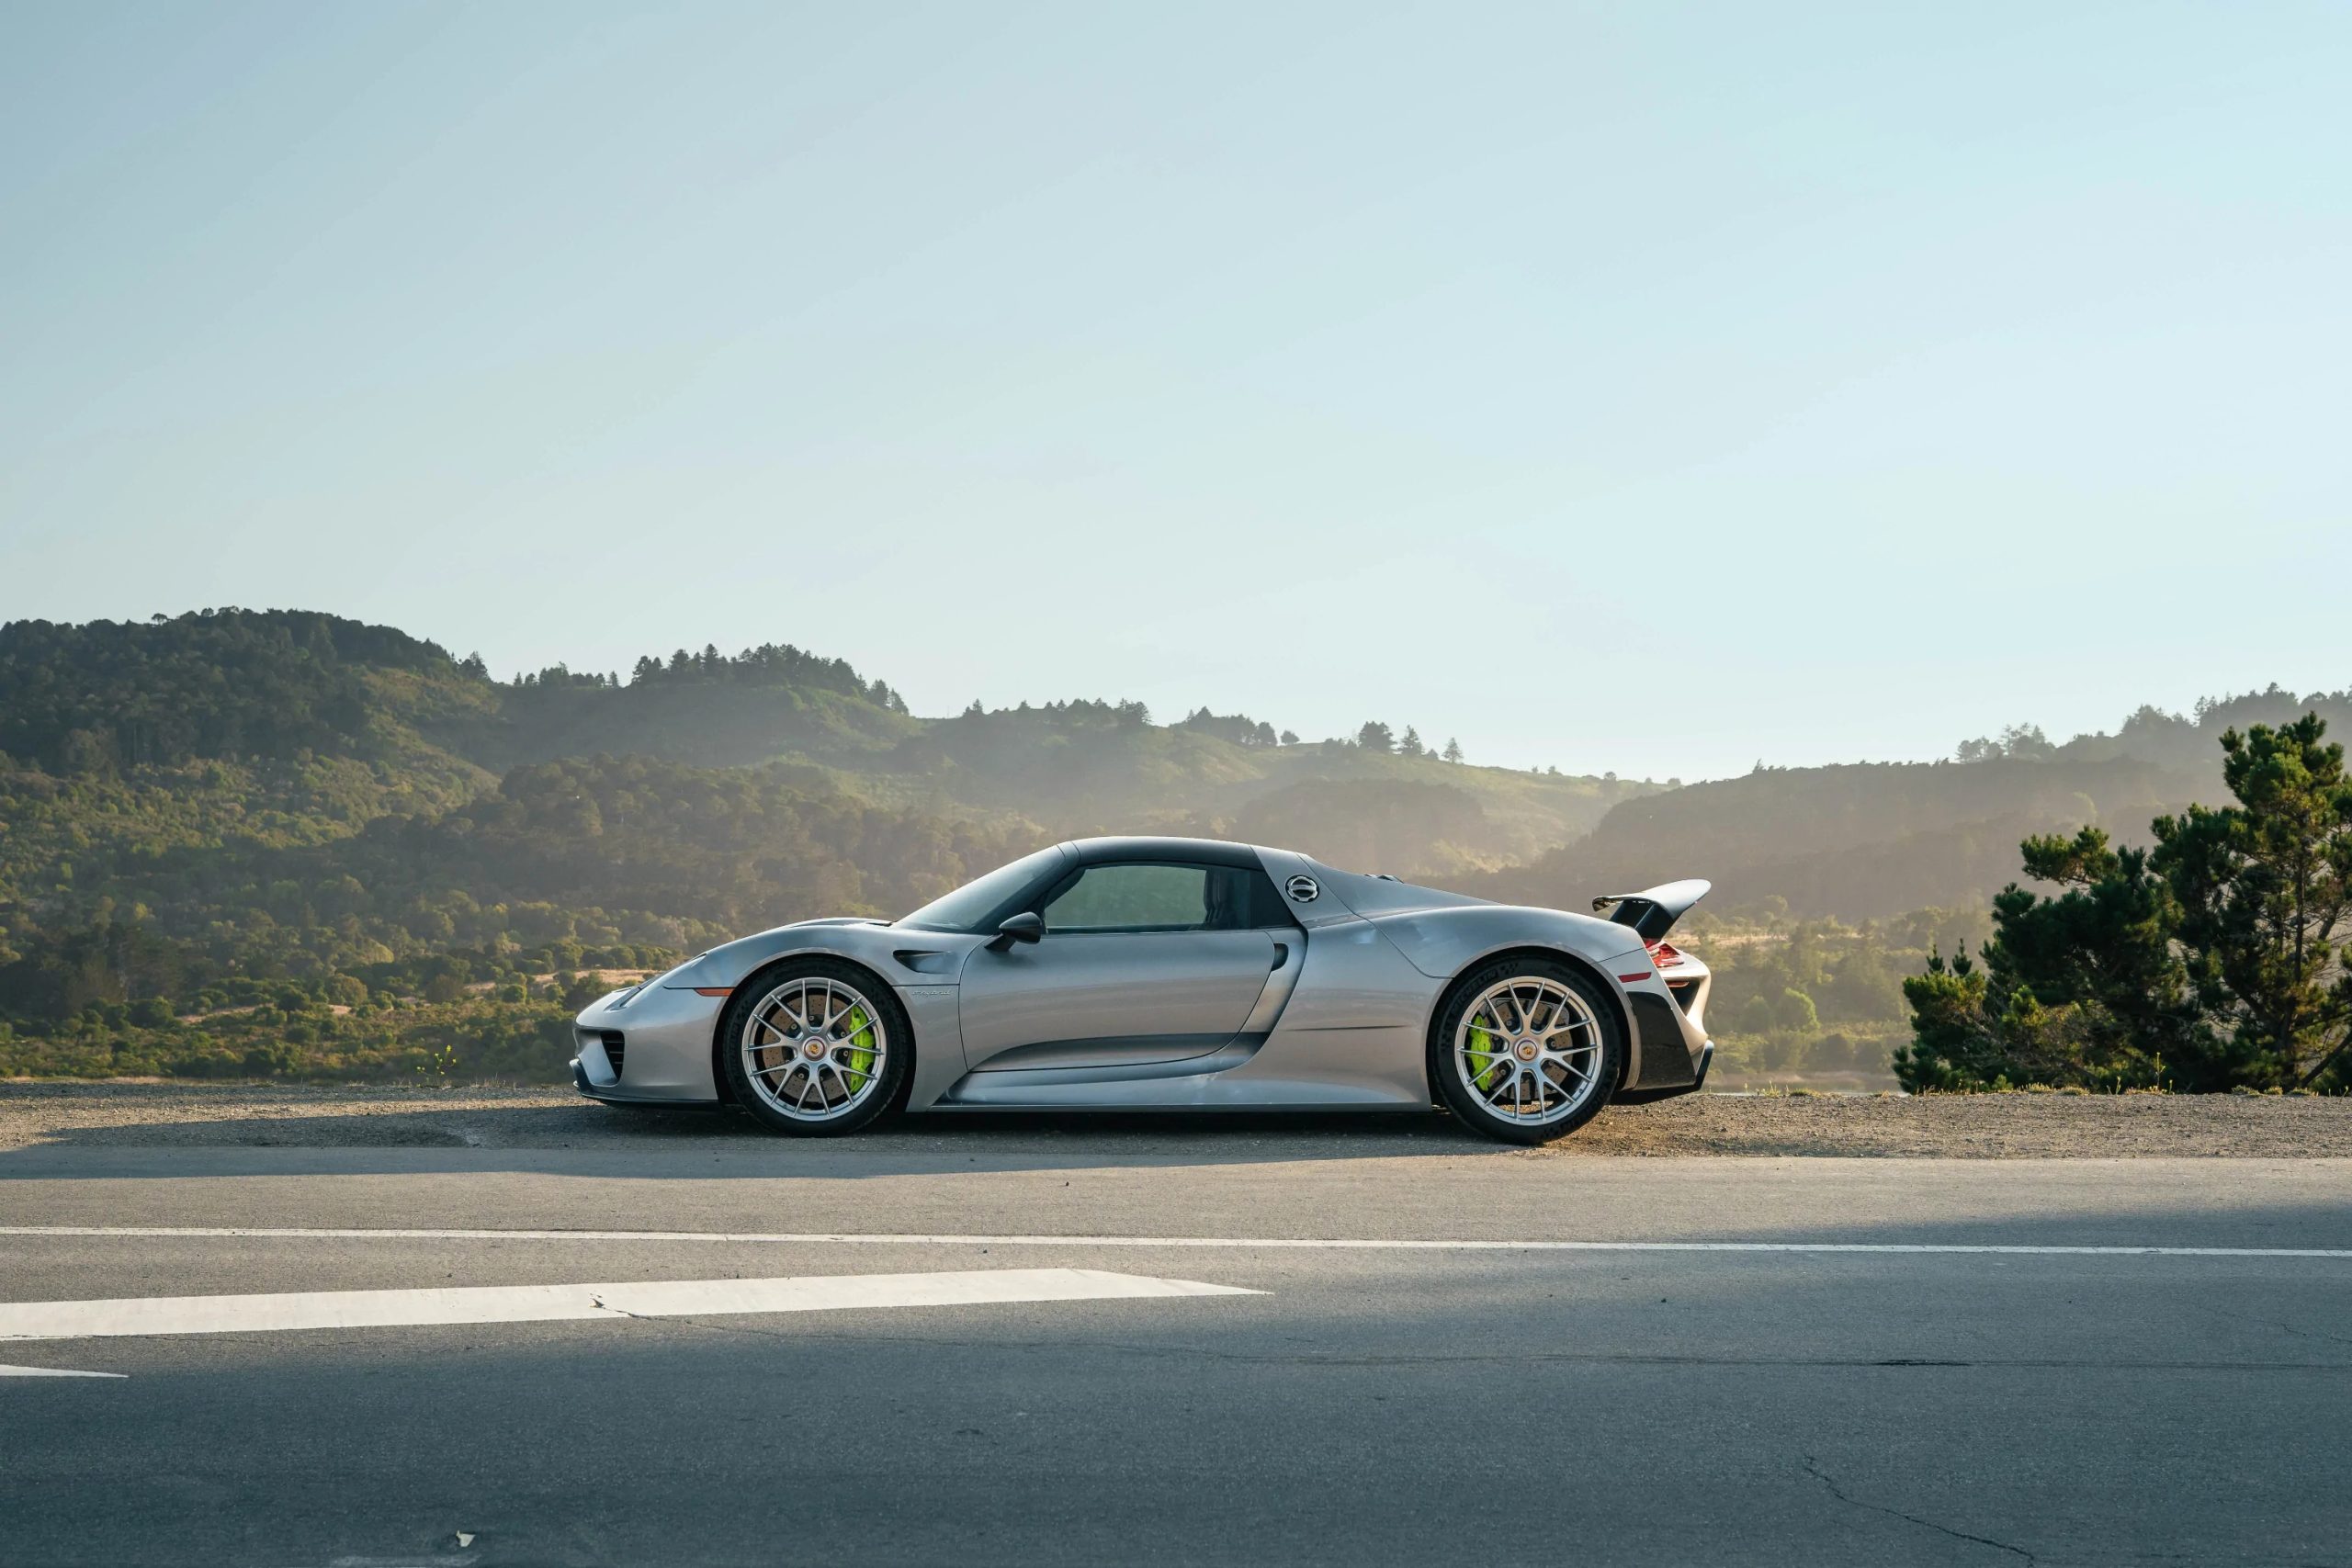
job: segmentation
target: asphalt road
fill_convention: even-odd
[[[1562,1159],[1416,1135],[1248,1125],[1167,1141],[1128,1128],[811,1145],[667,1135],[619,1150],[33,1147],[1,1155],[0,1333],[13,1303],[251,1294],[261,1323],[292,1292],[397,1292],[348,1311],[469,1314],[509,1287],[605,1283],[617,1304],[578,1317],[0,1341],[0,1363],[119,1377],[0,1376],[0,1562],[14,1563],[1229,1562],[2352,1563],[2352,1161]],[[631,1282],[767,1280],[973,1275],[996,1270],[1227,1287],[1256,1292],[704,1312]]]

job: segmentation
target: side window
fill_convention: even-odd
[[[1049,931],[1182,931],[1209,929],[1208,869],[1197,866],[1125,863],[1087,867],[1074,882],[1048,899],[1042,911]]]
[[[1152,863],[1119,863],[1088,867],[1046,900],[1041,911],[1050,931],[1162,931],[1243,930],[1296,925],[1263,872],[1235,867]]]

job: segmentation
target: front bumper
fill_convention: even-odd
[[[628,1103],[717,1103],[720,1098],[713,1074],[713,1043],[718,1018],[727,1002],[724,997],[706,997],[689,988],[653,987],[637,991],[616,991],[582,1010],[573,1021],[577,1053],[571,1064],[575,1088],[593,1099]]]

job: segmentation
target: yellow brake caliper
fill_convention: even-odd
[[[871,1021],[863,1008],[852,1010],[849,1020],[852,1029],[847,1040],[852,1048],[848,1062],[849,1069],[859,1077],[857,1087],[862,1089],[865,1080],[870,1077],[873,1060]]]
[[[1473,1075],[1473,1084],[1482,1092],[1490,1089],[1505,1067],[1496,1036],[1474,1023],[1471,1027],[1469,1053],[1474,1058],[1483,1056],[1487,1066]]]

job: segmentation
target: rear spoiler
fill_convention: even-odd
[[[1609,919],[1613,922],[1630,927],[1645,942],[1659,942],[1684,913],[1710,892],[1712,884],[1702,879],[1684,879],[1630,894],[1603,896],[1593,899],[1592,908],[1596,913],[1615,908]]]

